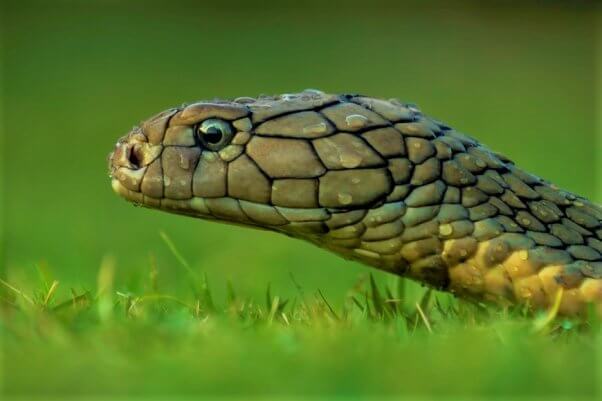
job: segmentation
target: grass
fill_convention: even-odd
[[[467,399],[521,397],[528,399],[595,399],[599,374],[597,363],[602,337],[599,323],[592,314],[584,323],[556,317],[554,309],[533,317],[525,309],[496,310],[423,289],[396,277],[382,286],[371,275],[363,276],[336,307],[318,290],[308,292],[291,277],[299,293],[291,299],[282,299],[268,283],[262,300],[238,294],[231,282],[226,283],[225,299],[214,298],[207,277],[194,270],[165,233],[161,234],[183,274],[187,272],[190,290],[186,295],[163,292],[161,276],[152,262],[145,277],[139,277],[141,292],[120,291],[121,284],[114,281],[115,262],[106,257],[99,268],[97,287],[84,290],[70,289],[70,295],[60,297],[60,279],[51,276],[46,268],[38,267],[39,279],[30,293],[3,279],[1,329],[4,340],[4,389],[6,396],[37,396],[47,398],[70,396],[189,396],[193,394],[220,397],[254,396],[341,397],[364,398],[400,396],[425,398]]]

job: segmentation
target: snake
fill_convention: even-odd
[[[309,88],[297,93],[199,101],[166,110],[139,124],[119,140],[109,156],[109,174],[114,192],[136,205],[197,218],[272,231],[306,241],[341,256],[465,299],[506,308],[516,306],[535,311],[555,307],[558,315],[581,317],[593,310],[602,316],[602,207],[517,167],[509,158],[481,144],[478,140],[424,114],[418,106],[395,99],[387,100],[354,93],[332,94]]]

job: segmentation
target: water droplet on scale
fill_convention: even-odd
[[[255,99],[251,97],[239,97],[233,100],[235,101],[233,102],[243,104],[250,103],[254,103],[255,101]]]
[[[358,114],[354,114],[346,116],[346,122],[349,127],[354,128],[361,128],[366,126],[368,122],[368,118],[362,115]]]
[[[322,96],[320,95],[324,95],[324,92],[317,89],[311,88],[307,88],[302,91],[306,93]]]
[[[347,193],[339,193],[338,195],[338,199],[341,204],[344,205],[348,205],[352,203],[352,195]]]
[[[362,159],[358,154],[350,153],[344,153],[340,155],[339,156],[339,160],[341,164],[344,168],[355,168],[361,165]]]
[[[327,132],[327,127],[325,123],[317,123],[319,124],[310,125],[303,128],[303,133],[306,134],[322,134],[326,132]]]
[[[190,168],[190,163],[189,159],[184,156],[185,155],[180,155],[180,157],[179,164],[182,169],[187,170]]]
[[[290,94],[286,93],[288,94],[283,94],[281,95],[281,99],[286,102],[295,100],[298,96],[297,94]]]

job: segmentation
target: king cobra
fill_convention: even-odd
[[[307,89],[300,93],[198,102],[166,110],[144,122],[120,139],[109,158],[112,189],[125,199],[136,204],[173,213],[273,231],[304,240],[342,256],[465,298],[480,302],[509,306],[519,304],[536,311],[554,306],[561,315],[579,317],[593,307],[602,316],[602,207],[516,167],[510,159],[485,147],[475,139],[423,114],[415,105],[352,94],[335,95]]]

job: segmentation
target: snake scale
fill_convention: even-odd
[[[139,125],[119,140],[109,159],[113,190],[130,202],[163,211],[275,231],[307,241],[342,256],[467,298],[502,305],[525,304],[534,309],[548,308],[559,300],[559,314],[581,316],[591,303],[602,315],[602,207],[518,168],[510,159],[485,147],[476,140],[424,114],[414,105],[353,94],[334,95],[308,89],[300,93],[197,102],[162,112]]]

